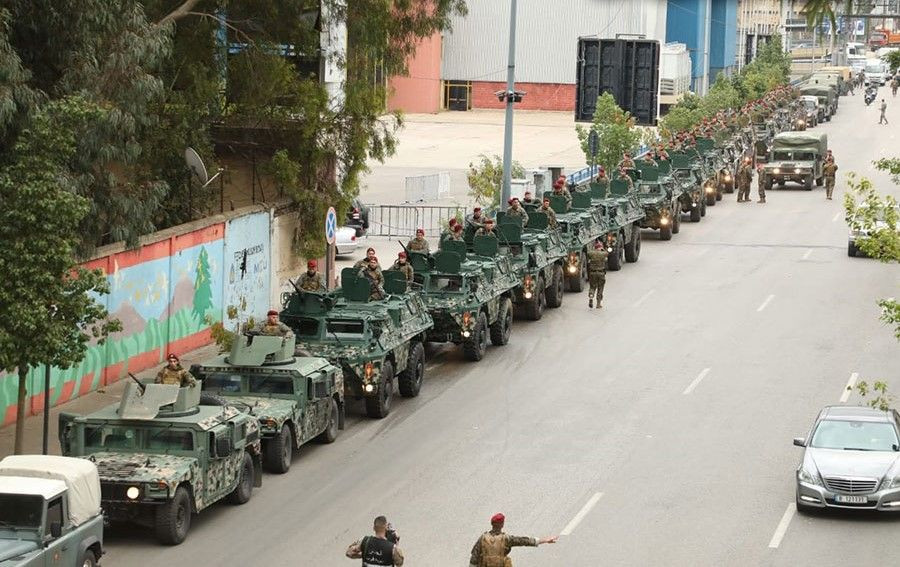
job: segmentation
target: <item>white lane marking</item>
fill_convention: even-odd
[[[838,211],[834,216],[832,219],[832,222],[836,222],[840,217],[842,213],[840,212],[842,211]]]
[[[698,375],[688,386],[683,392],[683,396],[684,395],[690,394],[699,384],[706,376],[710,372],[711,368],[704,368]]]
[[[638,307],[640,305],[655,292],[655,289],[652,289],[647,292],[633,304],[634,307]]]
[[[570,535],[597,503],[604,494],[601,492],[596,492],[589,500],[569,523],[565,527],[559,534],[565,536]]]
[[[813,251],[812,247],[811,249],[810,247],[804,254],[802,258],[803,260],[807,260],[810,256]]]
[[[846,386],[840,398],[840,403],[846,403],[850,396],[858,378],[858,373],[853,373],[851,374]]]
[[[757,309],[757,313],[763,311],[774,298],[774,294],[770,294],[764,301]]]
[[[782,540],[796,511],[796,503],[791,502],[787,507],[768,545],[769,548],[776,549],[779,547]]]

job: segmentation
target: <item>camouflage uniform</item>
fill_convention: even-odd
[[[195,386],[196,382],[195,378],[186,370],[178,364],[176,368],[172,369],[167,365],[159,371],[155,380],[155,384],[176,385],[180,387]]]
[[[608,192],[609,187],[610,179],[605,175],[598,177],[594,183]]]
[[[512,205],[506,212],[506,216],[514,218],[518,216],[520,223],[521,221],[522,228],[526,228],[528,221],[528,213],[519,205]]]
[[[465,221],[467,224],[472,226],[478,229],[482,227],[485,219],[484,215],[477,218],[475,218],[474,213],[466,216]]]
[[[547,215],[548,219],[548,227],[555,229],[558,227],[558,223],[555,212],[550,206],[543,206],[538,210]]]
[[[757,176],[757,184],[759,200],[757,201],[760,203],[765,203],[766,201],[765,180],[764,182],[765,176],[760,173],[759,172]]]
[[[596,295],[597,301],[597,308],[601,307],[607,269],[608,252],[604,248],[600,247],[588,251],[587,255],[589,287],[589,307],[593,307],[593,300]]]
[[[260,334],[271,336],[279,336],[286,337],[294,335],[292,331],[285,323],[279,322],[275,324],[265,321],[260,326],[258,330]]]
[[[353,266],[353,269],[359,270],[368,268],[368,258],[363,258],[355,263]],[[382,270],[380,264],[380,263],[378,263],[376,269],[380,274]]]
[[[617,165],[622,168],[627,169],[634,169],[635,167],[635,163],[631,157],[626,157],[628,158],[623,158],[621,162]]]
[[[558,189],[554,188],[553,194],[557,196],[561,196],[565,198],[566,204],[566,210],[570,209],[572,204],[572,196],[570,191],[564,186]]]
[[[750,187],[752,182],[752,173],[751,166],[748,164],[742,163],[737,175],[738,195],[738,202],[747,201],[749,200]]]
[[[326,291],[325,283],[323,277],[318,272],[314,272],[311,274],[308,272],[304,272],[298,280],[297,284],[300,289],[313,292]]]
[[[464,241],[463,233],[460,231],[458,232],[454,231],[444,240],[463,241]]]
[[[618,178],[624,182],[625,182],[628,187],[628,191],[630,192],[634,190],[634,183],[630,175],[623,171],[619,171]]]
[[[648,153],[644,155],[642,159],[642,163],[646,165],[657,166],[658,164],[656,160],[649,154],[651,153]]]
[[[377,300],[384,299],[385,295],[383,287],[384,281],[383,275],[380,269],[363,268],[359,271],[358,276],[367,279],[370,283],[371,288],[369,300]]]
[[[509,535],[498,529],[493,529],[479,537],[472,549],[470,559],[470,567],[511,567],[512,563],[508,556],[512,548],[524,546],[537,547],[539,543],[537,539],[532,537],[516,536]]]
[[[429,244],[427,240],[423,237],[416,236],[408,242],[407,247],[409,251],[425,253],[426,254],[430,253]]]
[[[392,269],[401,272],[405,275],[407,282],[413,282],[414,271],[411,265],[407,262],[401,264],[398,260],[393,263]]]
[[[826,161],[823,167],[823,174],[825,178],[826,198],[831,200],[835,184],[835,178],[838,167],[832,159],[831,161]]]
[[[482,226],[482,227],[478,229],[475,233],[475,236],[481,236],[488,235],[497,236],[492,227],[489,231],[486,227]]]

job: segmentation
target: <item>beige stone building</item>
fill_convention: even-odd
[[[758,47],[780,31],[782,23],[782,0],[738,0],[738,8],[736,62],[737,69],[742,68],[755,57]]]

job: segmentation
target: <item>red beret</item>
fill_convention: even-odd
[[[475,212],[479,212],[483,209],[480,207],[476,207],[472,210]]]
[[[278,315],[278,311],[274,310],[270,310],[267,312],[267,316]]]
[[[456,221],[458,220],[454,217],[449,220],[449,225],[452,226],[456,225],[458,221]]]
[[[422,228],[418,228],[416,231],[417,236],[419,234],[425,235],[425,230]]]
[[[373,256],[369,258],[368,261],[373,261],[377,263],[378,261],[377,257]]]
[[[509,200],[508,198],[508,204],[512,204],[515,199],[514,198],[510,198]]]
[[[402,251],[398,253],[398,258],[406,258],[407,256],[406,252]]]
[[[497,513],[491,517],[491,523],[494,524],[503,524],[505,521],[505,516],[501,513]]]
[[[180,360],[179,359],[177,355],[173,353],[169,353],[167,357],[167,360],[170,359]]]
[[[316,268],[317,266],[317,261],[315,260],[309,260],[307,263],[307,267],[310,268]]]
[[[461,224],[456,224],[455,226],[454,224],[453,231],[456,232],[461,232],[463,229],[463,225]]]
[[[486,218],[484,221],[485,223],[489,223],[493,224],[494,222],[494,220],[490,218]]]

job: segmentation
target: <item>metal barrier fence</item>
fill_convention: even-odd
[[[370,205],[368,234],[375,236],[401,237],[414,236],[417,228],[424,228],[427,237],[438,237],[447,224],[451,217],[465,215],[465,210],[460,206],[399,205]]]

